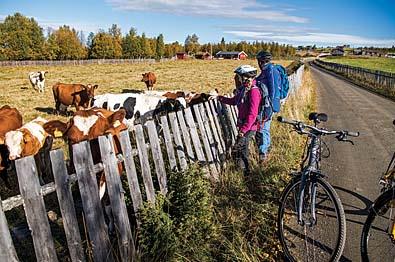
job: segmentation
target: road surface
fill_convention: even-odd
[[[360,131],[360,137],[353,139],[355,145],[339,142],[335,139],[326,138],[331,152],[330,158],[322,159],[322,170],[329,175],[328,180],[335,188],[341,199],[345,210],[347,223],[347,234],[345,247],[341,261],[360,261],[360,238],[363,224],[366,219],[367,211],[372,202],[379,194],[380,188],[378,184],[379,178],[386,168],[395,149],[395,127],[391,124],[395,117],[395,102],[377,95],[358,87],[317,68],[310,67],[317,87],[317,94],[318,112],[324,112],[328,114],[328,122],[323,125],[329,128],[356,131]]]

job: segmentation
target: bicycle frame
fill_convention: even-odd
[[[316,201],[316,182],[315,178],[318,176],[323,176],[320,171],[320,153],[321,148],[320,143],[321,134],[309,134],[308,136],[309,142],[307,155],[308,161],[309,159],[307,166],[302,166],[301,177],[301,185],[299,190],[297,215],[298,219],[298,224],[303,226],[306,224],[312,226],[316,224],[316,207],[315,209]],[[303,219],[303,209],[306,184],[308,177],[310,180],[310,184],[308,189],[311,200],[311,213],[312,219],[306,223]]]

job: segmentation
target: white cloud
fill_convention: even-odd
[[[214,0],[210,1],[194,0],[147,0],[143,1],[139,0],[107,0],[107,2],[117,9],[133,11],[148,11],[173,14],[178,15],[186,15],[230,18],[235,18],[256,19],[280,22],[307,23],[308,19],[303,17],[295,16],[286,13],[291,10],[288,7],[281,10],[275,10],[270,6],[258,3],[254,0]]]
[[[312,45],[314,44],[323,46],[328,45],[332,45],[349,44],[352,46],[366,46],[389,47],[395,44],[395,39],[384,39],[370,38],[353,35],[343,34],[324,33],[316,32],[303,32],[303,30],[287,33],[286,31],[282,32],[271,32],[263,31],[259,32],[255,31],[239,31],[233,30],[235,31],[225,31],[225,33],[232,35],[240,40],[249,40],[274,41],[282,43],[297,45]]]

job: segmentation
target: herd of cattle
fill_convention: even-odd
[[[22,116],[18,110],[8,105],[0,107],[0,176],[9,188],[8,173],[12,167],[12,160],[27,156],[35,156],[40,182],[42,182],[41,175],[48,173],[49,162],[49,154],[53,140],[57,138],[64,139],[71,149],[71,146],[84,140],[90,140],[94,164],[101,162],[99,146],[95,138],[109,133],[113,135],[115,154],[122,153],[119,141],[119,135],[122,130],[132,129],[134,124],[172,111],[176,111],[208,100],[212,96],[218,95],[216,91],[209,94],[179,91],[152,91],[156,79],[152,72],[143,75],[142,81],[146,81],[148,91],[116,94],[108,94],[94,95],[99,85],[92,85],[55,83],[52,88],[55,104],[55,114],[66,113],[69,106],[74,106],[76,110],[66,123],[60,120],[49,120],[39,117],[27,123],[23,124]],[[46,72],[42,71],[29,74],[29,79],[34,89],[44,93],[45,76]],[[100,196],[104,196],[105,186],[104,174],[98,174],[100,181]],[[72,151],[70,149],[70,160],[72,160]],[[122,167],[120,163],[119,168],[122,174]],[[71,162],[71,172],[73,172],[73,166]]]

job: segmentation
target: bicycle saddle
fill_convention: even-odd
[[[313,120],[316,123],[322,122],[326,122],[328,120],[328,116],[324,113],[319,113],[313,112],[309,114],[309,120]]]

